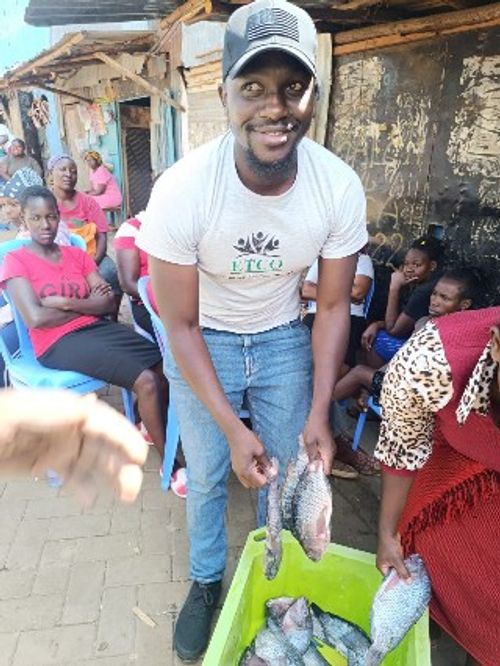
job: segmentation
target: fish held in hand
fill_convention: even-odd
[[[297,457],[293,460],[289,462],[287,467],[281,495],[281,507],[283,528],[291,531],[293,522],[293,501],[297,486],[301,476],[306,468],[309,461],[308,455],[302,435],[299,435],[299,445]]]
[[[317,459],[307,464],[297,485],[293,499],[293,517],[292,532],[301,545],[307,556],[314,561],[319,561],[325,552],[331,538],[332,493],[329,482],[325,474],[322,459]]]
[[[423,560],[419,555],[415,554],[405,560],[405,565],[411,575],[411,581],[407,582],[399,578],[396,570],[392,569],[384,579],[375,596],[371,611],[371,633],[373,644],[368,652],[366,666],[378,666],[387,654],[397,647],[414,624],[418,621],[425,611],[430,601],[431,595],[431,582]]]
[[[266,474],[269,484],[267,503],[267,524],[264,560],[264,569],[265,575],[268,580],[272,580],[276,577],[281,563],[282,555],[282,546],[281,537],[282,523],[280,503],[280,491],[278,481],[279,469],[279,465],[276,458],[272,458],[270,467],[266,470]]]

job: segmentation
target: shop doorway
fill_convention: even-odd
[[[124,161],[124,188],[126,212],[127,216],[134,216],[146,207],[150,194],[152,182],[151,153],[151,140],[150,125],[151,121],[150,98],[146,97],[119,102],[120,115],[121,137]]]

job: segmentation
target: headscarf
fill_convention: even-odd
[[[98,166],[102,165],[103,161],[101,156],[99,152],[91,150],[92,151],[87,151],[85,155],[85,159],[89,157],[93,158],[97,163]]]
[[[64,159],[68,159],[72,161],[74,161],[72,157],[69,154],[61,153],[50,158],[47,163],[47,170],[51,173],[58,162]]]
[[[35,185],[43,185],[43,180],[34,170],[28,167],[25,167],[16,171],[9,181],[6,182],[0,189],[0,197],[15,199],[19,199],[20,195],[27,187]]]

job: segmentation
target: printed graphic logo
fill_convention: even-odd
[[[233,247],[242,255],[257,254],[267,256],[280,256],[277,252],[279,249],[279,240],[274,236],[260,232],[251,234],[246,240],[241,237]]]

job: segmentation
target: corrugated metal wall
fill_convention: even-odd
[[[443,228],[449,260],[478,264],[486,269],[500,294],[498,275],[500,266],[500,29],[496,28],[485,32],[478,31],[397,47],[340,57],[334,60],[333,85],[326,145],[354,167],[362,179],[367,193],[369,228],[375,244],[374,258],[377,263],[393,263],[404,248],[433,223]]]

